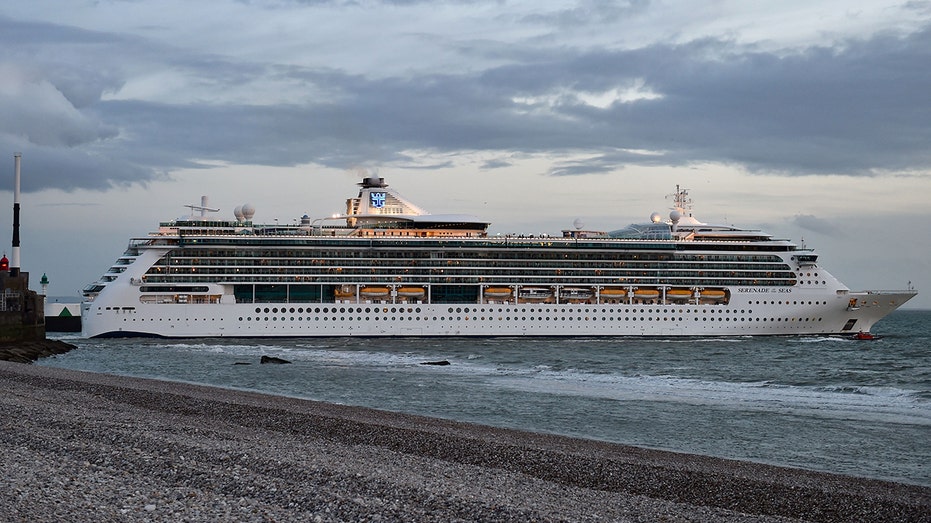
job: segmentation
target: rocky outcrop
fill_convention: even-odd
[[[0,361],[8,361],[28,364],[41,358],[65,353],[77,347],[76,346],[57,340],[34,340],[32,341],[4,342],[0,342]]]
[[[263,355],[260,359],[260,364],[290,364],[291,362],[287,360],[280,358],[271,356]]]

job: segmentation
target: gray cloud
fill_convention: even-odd
[[[154,44],[144,39],[0,18],[0,62],[17,75],[0,81],[0,150],[22,151],[34,172],[23,188],[98,189],[159,178],[174,169],[197,167],[199,159],[283,166],[314,162],[341,169],[361,165],[413,164],[406,151],[487,151],[503,158],[510,154],[550,154],[556,159],[551,175],[607,172],[628,165],[685,165],[708,162],[731,164],[762,173],[867,175],[888,171],[927,170],[931,165],[931,68],[931,27],[908,35],[886,35],[778,54],[713,38],[672,45],[653,45],[631,50],[578,49],[543,45],[537,40],[520,45],[479,42],[459,45],[463,57],[483,55],[499,65],[473,71],[466,67],[454,73],[370,78],[330,69],[248,62]],[[318,93],[311,101],[265,102],[260,91],[254,103],[208,100],[149,101],[110,99],[136,75],[149,70],[174,70],[219,94],[268,80]],[[634,85],[657,96],[633,101],[586,103],[586,94],[624,92]],[[579,13],[566,12],[547,23],[567,23]],[[503,160],[489,160],[484,168],[506,166]],[[561,160],[583,152],[588,160]],[[645,4],[635,2],[623,9],[643,9]]]
[[[844,230],[827,220],[811,215],[800,215],[793,216],[792,223],[801,228],[812,232],[837,238],[843,238],[847,236]]]

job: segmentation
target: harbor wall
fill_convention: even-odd
[[[15,276],[6,271],[0,271],[0,288],[2,292],[0,299],[0,342],[30,341],[45,340],[45,323],[44,308],[42,296],[28,288],[28,272],[21,272]]]

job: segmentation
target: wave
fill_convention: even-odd
[[[506,373],[497,381],[500,386],[533,393],[580,396],[619,401],[676,403],[699,406],[718,407],[743,411],[762,411],[807,416],[866,420],[931,426],[931,403],[920,391],[906,390],[893,387],[845,386],[800,386],[780,384],[767,381],[757,382],[738,382],[712,381],[672,376],[657,376],[645,375],[631,376],[543,370],[531,373]]]
[[[613,369],[603,372],[570,368],[562,369],[540,362],[529,364],[493,362],[472,352],[453,354],[436,350],[421,352],[393,352],[351,349],[345,350],[310,344],[282,346],[267,345],[261,348],[267,354],[280,356],[296,363],[303,362],[317,366],[364,368],[371,371],[435,374],[467,380],[478,378],[487,386],[531,393],[585,397],[602,400],[675,403],[751,411],[761,411],[834,418],[857,419],[931,426],[931,402],[921,391],[882,386],[805,384],[791,385],[771,381],[739,382],[688,378],[674,375],[624,374]],[[227,345],[212,347],[207,348],[236,355],[257,354],[255,345]],[[420,365],[426,361],[449,360],[453,365],[440,367]],[[191,350],[202,345],[193,343]]]
[[[861,341],[846,337],[838,336],[800,336],[792,339],[795,343],[801,343],[805,344],[814,343],[864,343]]]

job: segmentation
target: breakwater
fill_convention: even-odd
[[[0,361],[7,361],[19,363],[30,363],[41,358],[65,353],[77,347],[59,340],[38,339],[40,340],[19,341],[11,342],[0,342]]]

